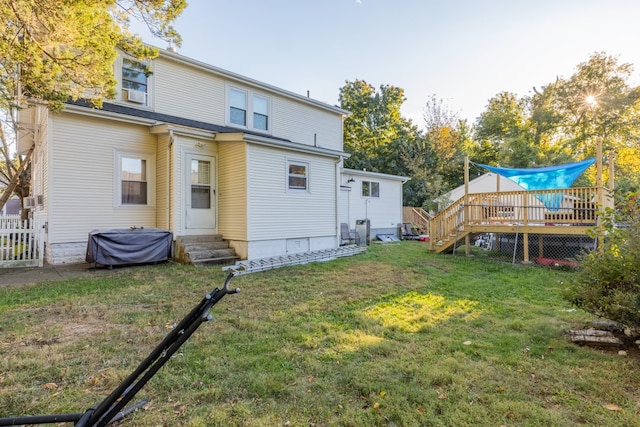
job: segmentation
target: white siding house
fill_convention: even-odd
[[[174,239],[184,236],[221,235],[243,260],[300,252],[336,248],[339,244],[340,219],[345,217],[351,226],[356,218],[369,216],[377,228],[390,229],[401,221],[401,178],[348,171],[359,179],[379,179],[379,193],[390,198],[397,207],[379,206],[380,198],[373,195],[365,207],[360,186],[354,193],[357,200],[341,200],[342,162],[348,156],[343,150],[342,125],[348,111],[167,51],[161,51],[159,57],[152,61],[153,74],[145,77],[136,61],[121,57],[114,63],[118,98],[106,101],[99,110],[82,101],[68,103],[63,112],[53,113],[35,101],[20,114],[19,152],[25,153],[35,144],[32,165],[33,195],[44,201],[31,212],[45,230],[45,259],[48,264],[84,262],[89,232],[96,229],[141,227],[166,229],[173,233]]]
[[[487,172],[469,181],[468,185],[469,193],[491,193],[500,191],[504,192],[513,191],[525,191],[525,189],[515,182],[498,174]],[[438,209],[442,210],[465,195],[465,186],[461,185],[437,198]]]
[[[370,220],[371,236],[373,240],[377,234],[391,234],[398,236],[399,227],[402,222],[402,206],[403,184],[408,181],[408,177],[349,169],[342,169],[340,184],[341,188],[340,195],[340,222],[349,224],[349,230],[354,230],[357,220]]]

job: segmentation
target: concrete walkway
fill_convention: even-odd
[[[83,277],[90,277],[101,276],[107,274],[111,271],[107,268],[94,268],[94,264],[84,263],[78,263],[76,264],[68,264],[52,266],[48,265],[41,267],[9,268],[0,268],[0,287],[11,285],[29,284]]]

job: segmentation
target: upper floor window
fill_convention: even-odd
[[[379,188],[379,182],[367,181],[362,181],[362,196],[365,197],[380,197]]]
[[[302,162],[288,161],[287,164],[288,189],[293,190],[308,190],[308,163]]]
[[[254,95],[253,100],[253,126],[254,128],[266,131],[269,130],[269,125],[268,121],[269,117],[268,110],[268,99],[262,96]]]
[[[126,101],[147,105],[148,87],[148,79],[146,67],[139,62],[124,58],[122,59],[122,87]]]
[[[247,126],[247,97],[246,92],[234,89],[231,89],[229,93],[230,110],[229,121],[234,124],[237,124],[243,126]]]
[[[237,88],[229,87],[227,92],[228,94],[228,124],[237,125],[251,129],[266,132],[270,131],[271,124],[270,115],[270,101],[269,97]]]

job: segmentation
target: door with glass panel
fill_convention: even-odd
[[[210,156],[191,154],[186,155],[186,170],[187,174],[186,181],[187,185],[185,198],[186,200],[186,229],[214,229],[216,226],[216,207],[215,202],[216,198],[215,179],[215,158]]]

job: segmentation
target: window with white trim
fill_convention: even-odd
[[[122,78],[121,85],[123,92],[123,100],[133,103],[144,105],[148,105],[149,87],[149,77],[147,73],[147,69],[144,64],[127,58],[122,58]]]
[[[291,161],[287,161],[287,188],[290,190],[298,190],[307,191],[309,187],[308,176],[309,165],[305,162]]]
[[[270,97],[247,90],[229,86],[227,88],[227,121],[229,125],[239,126],[263,132],[270,132],[271,124]]]
[[[239,125],[243,126],[247,126],[247,96],[246,92],[240,90],[234,89],[230,89],[229,94],[229,106],[230,104],[229,119],[230,123]]]
[[[365,197],[373,197],[377,198],[380,197],[379,184],[379,182],[369,181],[362,181],[362,196]]]
[[[155,159],[153,155],[126,153],[116,152],[115,189],[114,205],[119,206],[153,206],[155,199],[155,180],[154,176],[155,166]]]
[[[267,98],[257,95],[253,95],[253,127],[256,129],[267,131],[269,130],[269,103]]]

